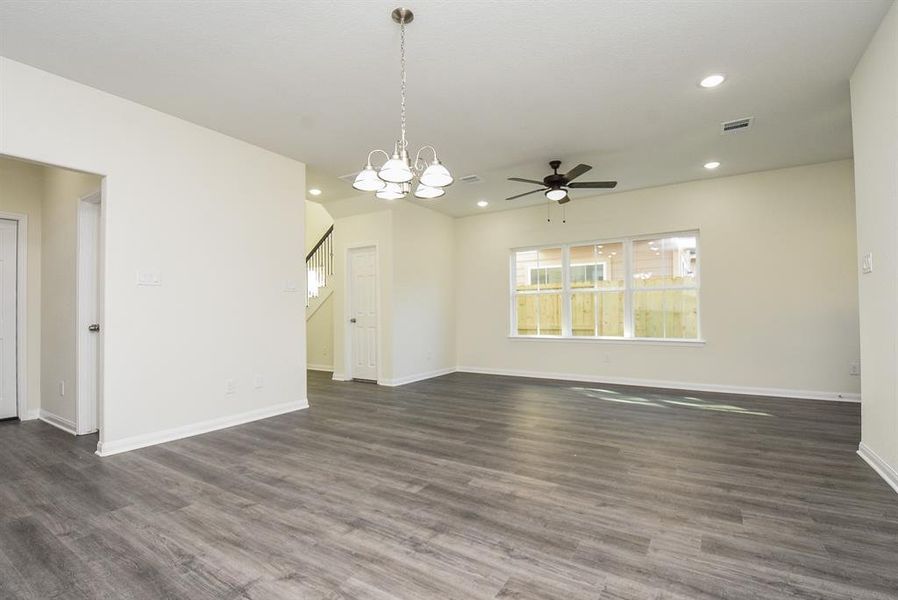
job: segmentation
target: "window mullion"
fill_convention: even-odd
[[[561,249],[562,251],[562,328],[561,335],[569,338],[572,334],[572,325],[571,321],[572,317],[571,300],[570,253],[570,245],[563,245]]]
[[[510,320],[510,335],[517,335],[519,331],[517,316],[517,288],[515,279],[517,266],[517,260],[516,253],[513,251],[510,259],[509,286],[509,290],[510,304],[509,308]]]
[[[631,238],[624,241],[624,263],[625,267],[624,284],[624,337],[630,338],[635,337],[633,290],[633,259],[632,252],[633,246]]]

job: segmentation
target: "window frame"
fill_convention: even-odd
[[[509,324],[508,335],[509,339],[555,341],[647,343],[669,345],[703,345],[701,310],[701,265],[702,257],[700,229],[694,229],[572,242],[547,244],[512,248],[509,254],[509,291]],[[572,331],[571,304],[573,293],[603,293],[601,289],[589,289],[572,290],[570,281],[571,269],[570,251],[572,247],[615,243],[622,243],[624,255],[624,336],[573,336]],[[696,237],[695,285],[678,285],[638,288],[633,285],[633,242],[674,237]],[[635,337],[634,292],[643,291],[696,290],[696,338],[653,337]],[[561,248],[562,286],[560,290],[518,292],[516,286],[516,253],[527,251],[536,251]],[[562,335],[517,334],[517,295],[537,295],[546,293],[562,294]]]

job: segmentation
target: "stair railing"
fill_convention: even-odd
[[[308,254],[306,258],[306,265],[308,281],[306,307],[310,305],[312,298],[318,298],[321,289],[327,287],[328,283],[334,272],[333,245],[333,228],[332,224]]]

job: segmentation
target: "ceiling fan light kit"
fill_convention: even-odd
[[[405,59],[405,26],[415,18],[412,10],[397,7],[391,14],[392,19],[400,25],[400,69],[401,73],[400,90],[401,103],[400,108],[400,136],[394,145],[392,155],[381,149],[371,150],[364,168],[356,177],[353,183],[353,188],[367,192],[375,192],[376,197],[385,200],[393,200],[406,197],[414,187],[414,197],[421,199],[434,199],[445,195],[445,188],[453,183],[453,177],[447,168],[441,163],[433,146],[425,145],[418,150],[413,161],[410,158],[406,136],[406,82]],[[372,157],[376,154],[383,154],[387,160],[378,168],[372,165]],[[422,155],[428,151],[433,156],[429,164]],[[418,185],[413,187],[416,178]]]
[[[567,188],[560,188],[556,189],[550,189],[544,192],[547,199],[554,201],[559,201],[567,196]]]

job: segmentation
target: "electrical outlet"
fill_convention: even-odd
[[[225,383],[225,393],[229,395],[236,393],[236,382],[232,379],[228,379]]]
[[[866,253],[862,258],[862,273],[867,274],[872,273],[873,269],[873,257],[872,253]]]
[[[58,388],[59,392],[59,396],[61,396],[61,397],[65,396],[65,381],[59,381]]]
[[[849,366],[849,374],[853,376],[859,376],[860,374],[860,364],[857,362],[852,362]]]
[[[264,385],[264,380],[263,376],[259,375],[257,375],[254,380],[254,385],[255,389],[261,389]]]

